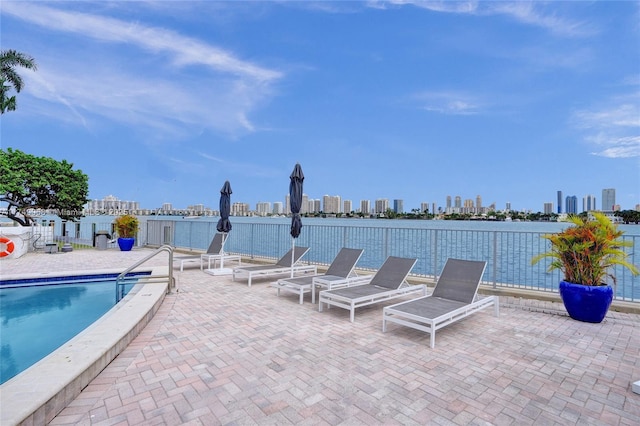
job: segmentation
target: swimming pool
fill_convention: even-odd
[[[115,280],[118,274],[101,274],[66,277],[50,277],[0,281],[0,335],[2,339],[0,349],[0,385],[36,363],[92,324],[115,305]],[[150,273],[131,273],[124,286],[124,294],[128,293],[135,284],[136,277]]]

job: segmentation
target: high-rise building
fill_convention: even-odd
[[[510,202],[506,202],[505,209],[507,211],[511,211],[511,204]]]
[[[337,196],[323,195],[323,207],[322,212],[330,214],[341,213],[341,196]]]
[[[341,213],[343,212],[342,208],[343,208],[341,196],[336,195],[335,197],[334,195],[334,205],[336,206],[336,210],[335,213]]]
[[[325,194],[322,199],[322,212],[326,214],[327,213],[335,213],[335,209],[333,205],[332,204],[332,198],[329,194]]]
[[[471,214],[475,213],[474,203],[472,199],[465,199],[464,202],[462,212],[467,214]]]
[[[446,201],[446,209],[450,209],[452,206],[452,200],[451,196],[447,196]]]
[[[283,213],[283,206],[282,202],[274,202],[273,204],[273,208],[272,213],[275,214],[279,215]]]
[[[352,205],[352,201],[350,200],[344,200],[343,203],[343,212],[349,214],[347,213],[351,213],[353,210]]]
[[[404,211],[403,204],[403,200],[399,199],[394,199],[393,204],[393,209],[396,214],[403,213]]]
[[[557,212],[558,214],[562,213],[562,199],[563,195],[562,191],[557,191]]]
[[[387,199],[378,199],[376,200],[375,201],[375,213],[378,214],[382,213],[386,213],[389,208],[389,200]]]
[[[319,199],[309,199],[307,203],[307,212],[310,213],[319,213],[321,210],[321,200]]]
[[[583,199],[583,212],[587,212],[591,211],[596,210],[596,200],[595,196],[591,195],[586,195]]]
[[[248,215],[250,210],[249,205],[250,204],[238,202],[234,202],[231,206],[231,215],[234,216],[246,216]]]
[[[370,202],[369,200],[361,200],[360,205],[360,212],[364,215],[368,215],[371,213]]]
[[[429,203],[425,202],[422,202],[420,206],[420,213],[429,212],[430,208],[429,207]]]
[[[576,214],[578,213],[577,208],[578,210],[577,201],[577,197],[575,196],[567,196],[565,201],[565,213],[570,214]]]
[[[112,195],[109,195],[100,200],[95,199],[88,202],[85,207],[91,214],[98,213],[107,213],[113,215],[117,215],[127,213],[131,213],[135,214],[136,211],[140,210],[139,202],[135,201],[127,201],[121,200]],[[173,209],[171,208],[166,210],[169,211]]]
[[[256,212],[261,216],[265,216],[269,214],[272,210],[271,209],[271,203],[269,202],[258,202],[256,206]]]
[[[482,197],[479,195],[477,195],[476,200],[476,213],[481,213],[482,205]]]
[[[615,196],[615,189],[613,188],[602,189],[602,211],[614,211],[616,203]]]
[[[455,202],[454,207],[458,209],[462,208],[462,203],[461,196],[456,196],[455,198]]]
[[[549,214],[553,213],[553,203],[547,202],[548,203],[544,203],[544,214]]]

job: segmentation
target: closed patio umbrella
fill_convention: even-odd
[[[219,204],[220,214],[220,218],[217,224],[217,230],[220,232],[227,233],[233,228],[229,220],[230,210],[230,196],[232,192],[229,181],[226,181],[220,191],[220,199]]]
[[[223,233],[222,255],[224,252],[224,246],[228,233],[232,228],[231,222],[229,221],[230,209],[230,196],[232,193],[231,187],[229,181],[226,181],[220,191],[220,199],[219,204],[220,214],[220,218],[217,224],[217,231]],[[220,269],[217,273],[224,274],[232,273],[230,272],[232,271],[224,269],[224,256],[222,256],[220,260]]]
[[[304,175],[301,167],[299,163],[297,163],[294,168],[290,176],[290,184],[289,189],[290,203],[292,218],[290,233],[292,237],[292,260],[291,275],[293,278],[293,264],[295,253],[295,239],[300,235],[302,224],[300,213],[302,203],[303,187]]]

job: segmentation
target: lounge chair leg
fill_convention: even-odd
[[[302,304],[303,304],[303,301],[304,293],[302,289],[300,289],[299,303]]]
[[[433,326],[431,327],[430,336],[430,345],[431,349],[434,349],[435,347],[435,327]]]

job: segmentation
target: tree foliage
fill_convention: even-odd
[[[576,215],[570,215],[568,219],[573,225],[557,233],[542,236],[551,242],[551,250],[536,256],[532,259],[532,264],[535,264],[544,258],[550,258],[549,271],[557,269],[561,270],[564,276],[563,280],[572,283],[593,286],[605,285],[605,279],[609,277],[614,285],[617,277],[610,271],[617,265],[627,268],[636,276],[639,272],[637,267],[626,260],[628,255],[622,248],[627,247],[632,247],[633,243],[631,240],[626,241],[621,238],[624,233],[606,216],[600,212],[593,212],[593,219],[585,219]]]
[[[137,217],[133,215],[128,214],[119,216],[114,220],[114,224],[118,234],[119,238],[135,238],[137,235],[139,227],[139,221]]]
[[[615,216],[620,217],[625,224],[632,224],[630,223],[639,224],[640,222],[640,211],[632,210],[622,210],[624,211],[619,211],[615,213]]]
[[[17,72],[15,68],[20,67],[33,70],[36,70],[37,68],[34,58],[26,54],[11,49],[0,51],[0,113],[4,114],[7,111],[14,111],[16,108],[16,100],[15,96],[7,96],[12,87],[19,94],[24,84],[22,78]]]
[[[46,157],[38,157],[9,148],[5,151],[0,149],[0,201],[8,204],[7,210],[1,213],[24,226],[31,225],[34,221],[32,209],[48,209],[63,219],[74,220],[82,216],[83,205],[87,202],[88,188],[88,177],[80,170],[73,170],[73,165],[65,160],[59,161]]]

